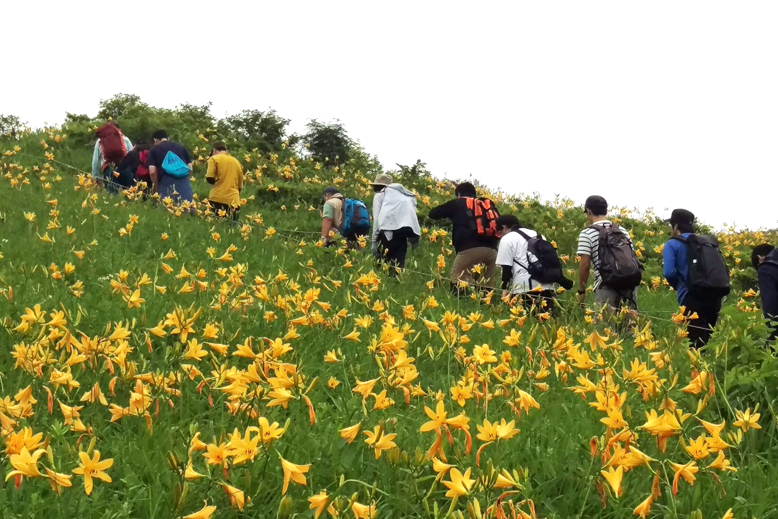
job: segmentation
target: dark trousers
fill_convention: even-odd
[[[416,236],[409,227],[405,227],[392,232],[392,240],[387,239],[385,231],[381,231],[378,236],[378,259],[385,262],[389,265],[399,269],[403,269],[405,265],[409,238]]]
[[[718,320],[721,309],[721,299],[717,298],[705,300],[693,297],[691,294],[687,294],[681,304],[685,307],[685,316],[689,316],[696,313],[698,318],[689,321],[688,326],[688,338],[692,347],[696,349],[705,346],[710,339],[714,328]]]
[[[118,193],[119,189],[118,182],[118,178],[114,176],[114,166],[110,164],[106,164],[102,172],[102,178],[104,181],[104,188],[108,191],[112,193]]]
[[[767,327],[769,334],[766,343],[769,347],[778,337],[778,317],[768,317],[766,321]]]
[[[538,292],[527,292],[521,295],[521,303],[527,311],[533,311],[536,313],[548,313],[553,316],[556,312],[556,292],[551,289]]]
[[[238,221],[240,209],[239,207],[233,207],[232,205],[223,203],[215,202],[209,200],[208,202],[213,212],[217,217],[221,217],[220,215],[220,211],[224,211],[227,217],[231,217],[232,221]]]
[[[342,235],[347,241],[347,245],[349,249],[357,249],[358,238],[364,236],[368,236],[370,233],[370,226],[368,225],[366,226],[362,226],[356,227],[348,231],[342,233]]]

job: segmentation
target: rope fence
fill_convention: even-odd
[[[289,240],[296,239],[294,235],[301,235],[305,236],[320,235],[320,232],[294,229],[281,229],[249,221],[243,223],[229,219],[221,219],[238,226],[248,225],[254,228],[263,229],[273,229],[280,237],[284,237]],[[44,160],[55,163],[89,177],[90,179],[114,186],[120,193],[133,189],[106,178],[93,177],[91,172],[87,172],[77,167],[55,159],[44,158]],[[443,275],[420,271],[403,267],[402,272],[421,276],[431,280],[447,281],[453,285],[459,285],[460,281]],[[653,314],[636,310],[629,310],[630,313],[643,317],[651,321],[655,320],[678,325],[675,321]],[[574,301],[562,301],[555,298],[554,303],[567,310],[586,310],[580,304]],[[687,328],[693,328],[706,331],[710,329],[689,323],[686,324]],[[15,154],[37,160],[41,158],[24,153]],[[487,288],[498,293],[499,289]],[[370,236],[366,236],[367,241],[370,241]],[[667,313],[675,313],[671,311],[663,311]]]

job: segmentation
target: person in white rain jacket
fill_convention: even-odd
[[[417,201],[416,196],[399,183],[392,183],[392,176],[385,174],[380,174],[372,184],[376,194],[373,203],[373,219],[372,250],[377,259],[384,262],[397,269],[404,269],[409,241],[417,245],[421,232],[416,211]]]

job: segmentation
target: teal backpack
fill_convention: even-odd
[[[182,178],[189,175],[189,168],[180,157],[171,151],[168,151],[161,166],[164,173],[177,178]]]
[[[369,212],[366,205],[362,201],[348,198],[344,200],[343,208],[344,218],[341,234],[346,235],[351,231],[358,229],[363,229],[370,226]]]

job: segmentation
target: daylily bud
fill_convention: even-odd
[[[186,502],[186,498],[188,494],[189,485],[186,481],[185,483],[184,481],[181,494],[181,504],[183,504]]]
[[[425,454],[423,453],[419,447],[417,447],[414,456],[415,465],[418,467],[427,462]]]
[[[92,451],[94,450],[96,442],[96,437],[93,436],[89,444],[87,451],[87,455],[91,455]]]
[[[175,484],[174,490],[173,505],[173,509],[176,510],[180,507],[181,503],[182,488],[180,482]]]
[[[178,471],[180,465],[180,461],[176,455],[173,451],[169,451],[167,454],[167,461],[169,466],[172,471]]]
[[[493,463],[491,459],[489,459],[486,466],[485,474],[489,475],[488,476],[489,481],[490,480],[494,479],[495,475],[495,471]]]
[[[278,519],[286,519],[290,518],[293,508],[293,502],[290,496],[285,496],[280,502],[278,511],[277,516]]]

